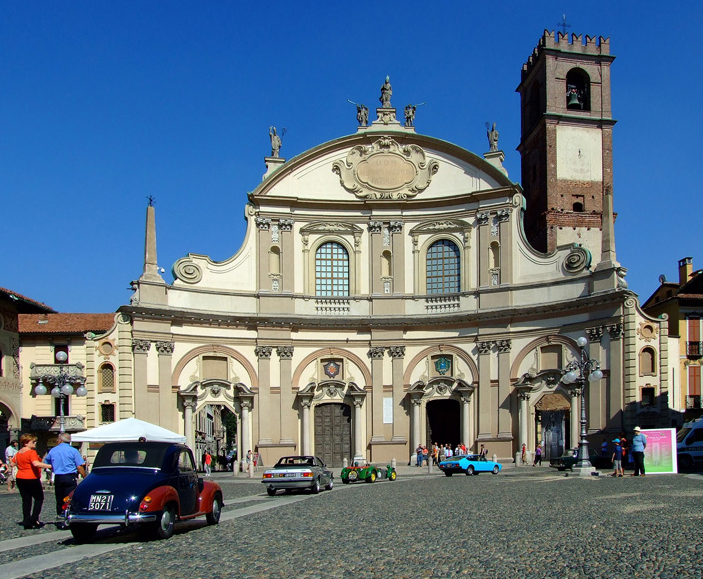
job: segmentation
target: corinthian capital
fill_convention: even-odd
[[[394,359],[399,358],[403,358],[405,354],[405,346],[390,346],[387,351],[389,356]]]
[[[260,359],[270,359],[272,352],[272,346],[255,346],[255,355]]]
[[[150,350],[151,344],[150,340],[146,340],[132,339],[132,349],[134,353],[146,353]]]
[[[162,342],[160,341],[155,343],[157,351],[160,354],[169,355],[173,354],[175,346],[174,342]]]

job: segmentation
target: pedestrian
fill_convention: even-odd
[[[246,463],[247,471],[248,473],[251,463],[252,465],[253,457],[252,452],[250,449],[247,453],[246,458]]]
[[[622,448],[620,444],[620,439],[617,438],[612,441],[615,443],[615,447],[614,451],[612,455],[612,459],[614,471],[611,476],[616,477],[620,477],[624,476],[624,472],[622,466]]]
[[[439,451],[437,443],[434,443],[432,447],[432,454],[431,452],[433,466],[438,466]]]
[[[204,461],[205,473],[207,477],[211,476],[211,469],[212,457],[208,451],[206,451],[204,455]]]
[[[522,443],[521,456],[521,465],[525,465],[527,461],[527,452],[526,443]]]
[[[37,436],[30,434],[23,434],[20,439],[21,449],[14,455],[13,459],[17,467],[16,483],[22,499],[23,525],[25,529],[37,529],[43,527],[44,523],[39,521],[39,516],[43,505],[44,495],[40,477],[41,469],[50,469],[51,465],[41,461],[36,451]]]
[[[635,426],[634,431],[635,433],[632,439],[631,448],[631,452],[634,464],[634,472],[631,476],[645,476],[644,453],[647,443],[647,439],[646,435],[642,434],[639,426]]]
[[[601,455],[602,457],[606,457],[608,453],[608,444],[607,439],[604,438],[602,443],[601,446]]]
[[[423,449],[421,444],[418,444],[418,446],[416,449],[416,467],[420,467],[422,463],[423,455]]]
[[[423,462],[427,463],[429,466],[429,449],[425,446],[423,446]]]
[[[446,460],[445,446],[444,445],[440,445],[439,448],[439,461],[440,463]]]
[[[77,480],[79,473],[84,479],[86,475],[85,461],[79,452],[70,443],[71,438],[69,433],[59,433],[58,438],[59,444],[50,450],[45,457],[45,462],[52,466],[54,477],[54,487],[56,503],[57,524],[58,528],[64,528],[63,515],[64,499],[69,496],[77,486]]]
[[[480,445],[479,460],[482,461],[486,461],[487,459],[488,451],[483,444]]]
[[[9,492],[15,492],[16,488],[15,478],[16,479],[17,468],[12,459],[18,451],[18,441],[13,439],[5,451],[5,461],[7,465],[7,484]]]
[[[542,448],[541,444],[538,444],[536,449],[533,463],[533,467],[537,466],[537,462],[541,467],[542,465]]]
[[[88,459],[86,455],[83,455],[84,467],[86,475],[86,477],[89,472],[89,464]]]

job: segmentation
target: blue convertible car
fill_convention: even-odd
[[[494,474],[498,474],[502,468],[502,465],[496,462],[488,460],[479,460],[479,455],[475,454],[455,456],[440,463],[439,468],[443,471],[445,475],[449,477],[456,473],[462,473],[468,475],[477,475],[481,472],[490,472]]]

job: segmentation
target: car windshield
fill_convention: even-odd
[[[164,455],[169,446],[162,444],[152,444],[146,443],[142,444],[132,443],[126,444],[107,444],[100,449],[93,464],[93,469],[97,468],[114,467],[124,467],[161,468]]]
[[[691,428],[682,428],[677,434],[677,439],[676,437],[677,442],[683,442],[683,439],[684,440],[691,430]]]
[[[292,457],[283,457],[276,463],[275,467],[302,466],[314,466],[315,462],[313,457],[299,456],[294,456]]]

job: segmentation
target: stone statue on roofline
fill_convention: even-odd
[[[385,82],[381,88],[381,96],[379,99],[381,103],[381,108],[392,108],[391,101],[392,91],[392,87],[388,76],[386,76]]]
[[[357,104],[357,118],[359,125],[363,127],[367,126],[368,122],[368,115],[369,111],[367,107],[363,104]]]
[[[488,129],[489,125],[490,124],[486,123],[488,142],[489,140],[489,151],[494,152],[498,151],[498,145],[499,133],[496,129],[496,123],[493,122],[492,129]]]
[[[272,150],[271,156],[276,158],[280,156],[279,155],[280,149],[282,145],[282,139],[277,135],[275,126],[271,126],[269,132],[271,142],[271,146]]]

